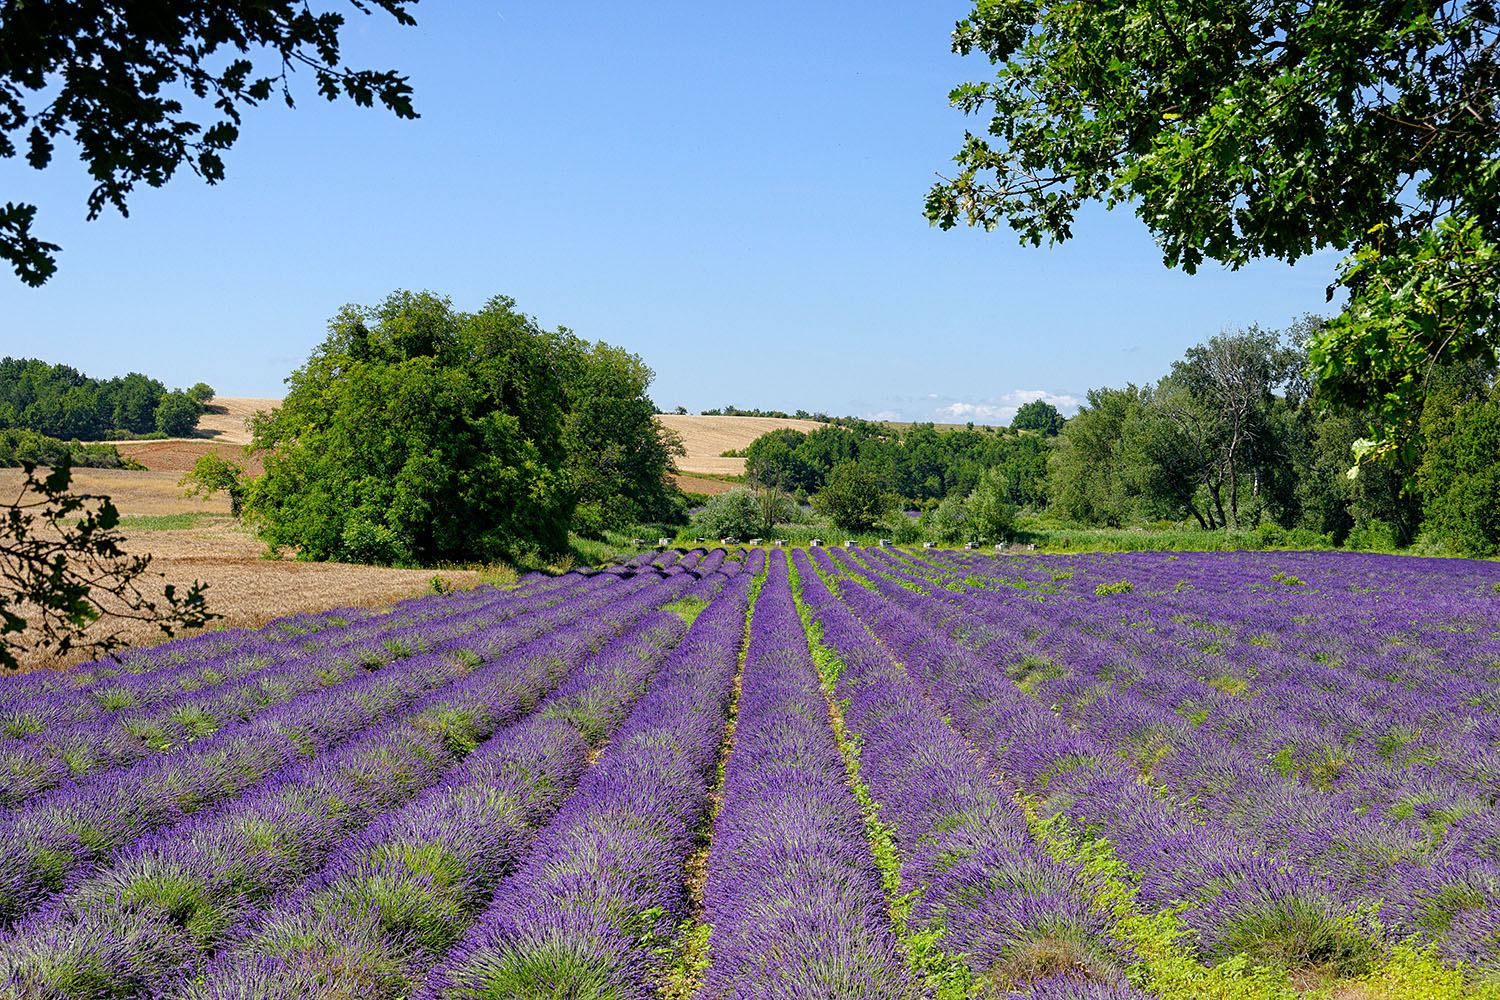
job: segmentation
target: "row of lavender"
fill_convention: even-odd
[[[218,712],[208,732],[67,774],[42,791],[21,795],[0,820],[7,855],[0,862],[0,902],[8,928],[0,945],[0,978],[11,996],[172,995],[216,980],[208,970],[254,968],[255,962],[218,961],[251,940],[342,941],[368,955],[371,944],[339,919],[398,922],[393,872],[409,873],[407,913],[433,918],[420,894],[455,880],[481,896],[489,886],[443,848],[402,838],[439,817],[463,816],[491,836],[506,816],[520,830],[556,805],[595,741],[613,729],[682,632],[681,617],[656,610],[680,598],[707,601],[739,567],[720,552],[677,559],[675,554],[596,576],[532,582],[509,595],[492,592],[409,603],[389,615],[301,619],[241,640],[279,645],[270,668],[320,678],[273,705],[224,699],[236,680],[181,684],[182,677],[213,678],[226,652],[220,644],[199,640],[79,673],[114,674],[103,682],[135,684],[133,704],[115,710],[86,695],[101,679],[69,685],[67,675],[33,683],[32,699],[46,711],[71,687],[77,726],[92,731],[193,694],[204,713]],[[307,888],[340,848],[339,875],[328,875],[322,891]],[[30,736],[41,753],[57,744],[44,729]],[[351,876],[374,890],[377,904],[346,883]],[[392,948],[409,947],[411,934],[396,928]],[[285,923],[288,913],[302,913],[305,926]],[[453,843],[484,852],[465,834]],[[14,711],[28,711],[23,698],[12,697]]]
[[[1021,807],[1109,836],[1146,910],[1178,908],[1204,962],[1246,952],[1257,962],[1356,971],[1387,938],[1416,928],[1457,958],[1493,962],[1493,885],[1450,825],[1381,871],[1410,867],[1413,899],[1397,904],[1391,879],[1348,880],[1365,816],[1339,826],[1345,847],[1321,849],[1303,823],[1355,801],[1369,803],[1434,769],[1419,753],[1332,778],[1255,753],[1267,703],[1288,718],[1366,719],[1341,740],[1353,746],[1392,716],[1479,733],[1488,709],[1441,714],[1441,697],[1475,696],[1473,664],[1442,668],[1442,654],[1481,650],[1489,636],[1450,637],[1478,622],[1483,573],[1446,593],[1441,629],[1411,619],[1395,634],[1368,602],[1392,600],[1391,580],[1363,567],[1330,607],[1367,628],[1344,659],[1309,656],[1290,630],[1252,622],[1307,614],[1311,595],[1252,566],[1242,595],[1224,581],[1232,563],[1158,567],[1101,560],[1007,562],[869,552],[750,553],[743,563],[722,552],[646,556],[614,572],[413,603],[389,615],[304,616],[243,637],[235,650],[201,640],[104,666],[81,684],[52,678],[4,703],[8,719],[43,713],[50,727],[15,727],[13,752],[59,762],[35,788],[18,781],[1,824],[9,851],[0,861],[0,996],[423,997],[429,1000],[512,996],[907,997],[970,995],[1142,999],[1149,958],[1098,899],[1098,879],[1047,847]],[[708,951],[684,968],[673,944],[706,930]],[[1405,684],[1387,673],[1393,636],[1413,655]],[[1447,777],[1476,797],[1494,792],[1473,767]],[[1212,608],[1194,594],[1212,590],[1227,607],[1217,632]],[[1286,816],[1256,796],[1298,802]],[[1432,873],[1460,873],[1467,896]],[[692,875],[709,836],[705,878]]]
[[[932,646],[911,652],[949,687],[956,725],[965,713],[1015,781],[1044,806],[1107,833],[1142,877],[1142,900],[1161,906],[1183,901],[1207,957],[1243,950],[1281,961],[1358,966],[1371,939],[1391,941],[1415,935],[1454,959],[1494,968],[1500,948],[1500,923],[1493,686],[1475,678],[1494,674],[1495,619],[1483,617],[1500,576],[1491,565],[1270,556],[1036,560],[1019,565],[959,556],[935,564],[873,552],[842,561],[894,606],[903,607],[933,635],[959,637],[935,660]],[[1290,634],[1289,621],[1318,636],[1292,652],[1256,638]],[[1324,611],[1347,631],[1348,645],[1321,630]],[[1437,595],[1424,615],[1416,613],[1423,587]],[[1202,636],[1223,640],[1205,651]],[[1193,595],[1215,590],[1215,603]]]

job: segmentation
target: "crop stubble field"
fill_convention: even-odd
[[[349,605],[380,606],[418,594],[429,586],[433,571],[264,559],[265,546],[230,516],[227,498],[186,498],[179,482],[200,455],[212,451],[231,461],[247,462],[242,447],[250,441],[246,420],[281,403],[278,399],[213,397],[193,438],[114,442],[122,453],[147,467],[143,470],[74,469],[73,490],[110,496],[121,513],[126,552],[153,555],[151,572],[182,589],[197,579],[208,583],[210,608],[225,617],[216,624],[255,628],[283,615]],[[711,494],[727,491],[733,485],[722,480],[695,476],[696,471],[743,473],[744,459],[719,459],[720,451],[743,448],[764,431],[784,426],[806,430],[822,425],[815,422],[772,418],[660,415],[659,420],[682,436],[688,453],[675,480],[685,490]],[[103,621],[99,627],[118,628],[132,642],[148,642],[160,634],[151,627]],[[20,469],[0,469],[0,496],[17,497],[23,477]],[[445,568],[440,574],[450,583],[467,587],[480,579],[476,573]],[[52,667],[66,661],[38,654],[23,659],[24,668]]]
[[[431,582],[431,571],[265,559],[265,545],[229,515],[229,503],[223,495],[207,499],[186,497],[179,482],[200,455],[212,450],[231,460],[245,462],[242,446],[250,440],[244,421],[256,411],[276,405],[280,400],[214,397],[195,438],[115,442],[121,452],[146,466],[145,470],[73,469],[71,489],[75,492],[109,496],[121,514],[125,552],[151,555],[155,589],[168,582],[184,589],[197,579],[208,583],[210,609],[224,616],[216,625],[259,627],[282,615],[348,605],[380,606],[423,592]],[[149,642],[161,635],[154,627],[104,620],[97,627],[119,630],[130,641]],[[0,494],[11,500],[19,495],[23,477],[21,470],[0,468]],[[452,583],[471,586],[479,576],[462,570],[444,570],[441,574]],[[23,668],[52,667],[60,662],[52,656],[23,657]]]
[[[1494,996],[1499,957],[1496,671],[1500,671],[1495,564],[1336,554],[1269,553],[992,558],[970,552],[720,550],[650,553],[609,570],[410,600],[385,611],[351,608],[203,635],[70,669],[16,677],[0,696],[0,995],[16,997],[736,997],[1341,998]]]

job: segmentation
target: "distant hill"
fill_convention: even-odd
[[[190,470],[199,455],[213,451],[232,461],[246,462],[240,448],[252,440],[246,422],[256,411],[273,409],[281,403],[281,399],[229,397],[214,396],[207,402],[207,411],[199,417],[198,426],[192,437],[160,440],[124,441],[114,442],[121,454],[138,461],[151,471],[183,472]],[[260,472],[259,463],[252,461],[248,463],[251,473]]]
[[[818,421],[792,418],[659,414],[656,418],[660,424],[681,436],[687,451],[686,456],[677,460],[678,469],[685,474],[700,473],[742,475],[745,470],[745,458],[720,458],[723,451],[744,449],[759,436],[779,428],[791,428],[805,433],[826,425]]]

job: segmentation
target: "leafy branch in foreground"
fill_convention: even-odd
[[[967,133],[956,157],[957,173],[932,186],[925,212],[934,225],[1011,226],[1025,245],[1068,240],[1084,205],[1131,206],[1156,239],[1166,264],[1191,272],[1208,259],[1235,269],[1267,256],[1290,263],[1324,249],[1347,255],[1329,301],[1341,287],[1350,298],[1339,316],[1312,332],[1312,363],[1323,401],[1369,417],[1369,435],[1356,449],[1363,463],[1385,456],[1413,465],[1422,397],[1435,369],[1475,360],[1493,365],[1500,342],[1496,302],[1500,292],[1500,8],[1491,0],[1424,0],[1414,3],[1370,3],[1365,0],[1247,0],[1241,3],[1189,4],[1136,0],[1107,5],[1009,0],[981,0],[952,35],[956,53],[986,55],[996,68],[993,80],[961,85],[950,93],[951,104],[986,121],[986,128]]]
[[[118,511],[107,496],[70,493],[71,469],[65,461],[42,478],[30,462],[23,466],[25,478],[15,502],[0,504],[0,666],[18,668],[20,653],[49,650],[60,656],[78,648],[101,654],[128,644],[117,630],[99,637],[85,637],[85,629],[103,617],[157,625],[167,637],[179,629],[200,627],[222,616],[207,610],[206,584],[195,581],[184,595],[168,583],[159,597],[144,592],[139,581],[151,561],[151,555],[128,555],[121,547]]]
[[[98,0],[0,3],[0,160],[21,155],[38,171],[51,164],[58,141],[74,145],[95,184],[87,199],[88,220],[96,219],[108,205],[127,215],[127,199],[138,183],[160,188],[184,165],[212,185],[226,177],[223,155],[239,137],[243,109],[261,105],[278,92],[288,108],[294,105],[288,77],[298,69],[312,72],[318,94],[331,101],[344,97],[363,107],[382,105],[402,119],[416,118],[407,78],[394,72],[351,68],[341,62],[341,42],[353,32],[342,14],[296,0],[158,0],[149,4],[122,4]],[[41,286],[55,271],[59,246],[31,233],[38,206],[7,201],[0,208],[0,256],[26,285]],[[402,26],[416,25],[409,9],[417,0],[350,0],[360,14],[382,9]]]

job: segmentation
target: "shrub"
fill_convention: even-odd
[[[854,461],[846,461],[833,467],[822,490],[811,499],[814,509],[828,517],[834,527],[846,531],[871,531],[894,507],[896,498],[883,491],[878,480]]]
[[[762,529],[762,511],[754,493],[750,489],[738,488],[711,498],[693,522],[708,534],[717,537],[751,537],[760,534]]]
[[[966,499],[956,495],[950,495],[941,501],[934,512],[932,519],[935,533],[942,542],[952,543],[963,540],[968,529],[967,522],[968,516]]]
[[[168,437],[187,437],[196,429],[202,409],[200,404],[193,396],[183,392],[172,392],[163,396],[155,411],[155,424],[157,431]]]
[[[967,531],[970,539],[976,541],[1007,541],[1014,530],[1015,508],[1009,499],[1009,484],[1005,475],[999,468],[990,468],[983,473],[979,482],[969,496],[966,503]]]

